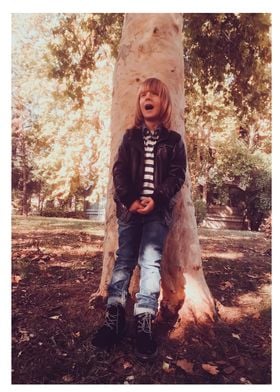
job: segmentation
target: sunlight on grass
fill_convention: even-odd
[[[264,237],[264,233],[244,230],[228,230],[224,229],[222,230],[214,229],[202,228],[198,228],[199,238],[202,239],[208,239],[212,237],[216,239],[215,240],[219,239],[223,240],[225,238],[229,238],[231,237],[237,240],[243,240],[255,238],[255,239],[262,238]]]
[[[219,314],[224,321],[229,322],[237,322],[246,317],[260,318],[260,313],[271,309],[271,284],[263,284],[255,291],[251,291],[247,293],[239,295],[234,302],[238,305],[236,306],[225,306],[220,303],[217,304]]]
[[[240,252],[229,252],[231,251],[225,252],[211,252],[207,251],[207,258],[213,258],[220,259],[225,260],[223,259],[232,260],[236,260],[241,259],[244,257],[244,253]]]
[[[27,232],[34,231],[52,231],[57,230],[57,232],[78,231],[103,236],[104,234],[104,224],[90,220],[77,219],[65,218],[61,218],[34,216],[25,217],[19,216],[12,216],[12,226],[13,232],[16,231],[23,234]]]

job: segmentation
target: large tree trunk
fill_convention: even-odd
[[[127,14],[125,18],[117,63],[115,69],[111,121],[111,157],[110,170],[111,170],[118,148],[125,130],[133,124],[134,113],[136,105],[136,95],[140,83],[149,77],[157,77],[166,83],[170,91],[173,105],[172,128],[178,132],[184,137],[184,74],[182,36],[182,27],[183,19],[181,14]],[[174,222],[168,236],[162,263],[162,282],[161,309],[163,315],[174,314],[179,311],[179,319],[183,321],[194,320],[198,322],[214,319],[215,309],[214,303],[203,274],[199,241],[191,194],[189,173],[185,183],[177,198],[177,204],[174,211]],[[107,295],[107,286],[110,280],[117,246],[117,224],[115,214],[115,204],[113,200],[113,191],[112,176],[110,176],[108,188],[106,215],[103,268],[99,290],[90,298],[103,297]],[[135,275],[133,288],[135,288]]]

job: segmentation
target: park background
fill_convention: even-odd
[[[109,171],[110,145],[110,120],[111,98],[113,89],[112,77],[122,30],[123,14],[59,14],[13,15],[12,56],[12,189],[13,214],[85,218],[92,217],[103,219]],[[205,224],[209,226],[259,230],[271,213],[271,24],[270,14],[185,14],[183,31],[185,74],[185,133],[195,209],[198,225],[208,218]]]
[[[50,205],[48,205],[48,208],[44,208],[46,207],[45,205],[41,211],[38,207],[40,206],[40,201],[44,200],[43,201],[42,203],[49,198],[40,197],[41,193],[38,193],[37,192],[37,196],[35,190],[35,194],[37,198],[37,200],[35,197],[35,202],[31,200],[32,196],[28,201],[28,196],[27,199],[30,207],[26,207],[31,209],[27,211],[29,215],[38,215],[38,211],[40,212],[39,215],[51,215],[55,216],[56,213],[60,214],[61,212],[58,211],[65,210],[62,212],[66,215],[63,216],[72,216],[83,217],[79,215],[80,212],[85,213],[84,205],[83,205],[80,200],[76,206],[74,201],[73,203],[73,200],[69,201],[69,198],[68,201],[64,204],[59,204],[55,206],[54,204]],[[194,151],[190,151],[193,152],[193,157],[195,157],[193,160],[193,173],[196,169],[198,170],[199,168],[202,172],[203,175],[203,169],[205,172],[205,168],[202,168],[202,164],[205,159],[205,155],[206,157],[209,153],[209,144],[207,147],[207,143],[208,142],[204,143],[203,142],[205,142],[205,136],[202,131],[200,131],[201,133],[200,135],[198,131],[196,136],[199,141],[202,133],[202,146],[202,151],[197,152],[197,151],[194,147]],[[205,180],[203,177],[200,185],[199,183],[199,188],[195,190],[196,186],[195,181],[194,184],[194,190],[196,193],[194,194],[198,196],[198,210],[201,200],[203,201],[202,206],[201,210],[202,210],[201,214],[204,214],[205,208],[204,207],[205,200],[203,200],[203,196],[205,196],[205,190],[204,188]],[[68,167],[72,164],[70,164],[67,168],[64,168],[64,172],[65,177],[62,177],[62,180],[60,179],[62,183],[65,181],[66,177],[70,178],[71,180],[68,187],[69,188],[65,187],[65,190],[69,189],[71,190],[75,189],[76,184],[77,185],[75,177],[75,175],[72,175],[71,168]],[[248,148],[247,148],[250,142],[246,141],[246,136],[244,139],[237,133],[238,137],[237,137],[237,146],[240,147],[241,145],[241,149],[243,153],[246,149],[246,153],[248,153]],[[90,196],[93,203],[96,201],[95,197],[101,189],[100,194],[104,193],[104,189],[103,192],[104,186],[102,183],[95,183],[94,187],[96,191],[95,193],[90,193],[90,195],[86,195],[86,197]],[[92,127],[90,131],[88,127],[88,131],[89,130],[88,134],[92,134],[92,139],[96,139],[93,136],[93,135],[97,136],[96,135],[100,136],[100,140],[103,136],[103,141],[109,136],[107,135],[102,134],[102,131],[98,130],[98,125],[96,128]],[[220,194],[218,191],[218,197],[220,197],[220,199],[218,202],[218,205],[221,200],[229,200],[229,194],[228,189],[222,189],[223,187],[222,185],[220,188]],[[18,191],[18,195],[15,195],[15,198],[12,199],[16,201],[15,202],[14,207],[17,208],[19,204],[20,205],[24,206],[24,203],[18,201],[21,200],[27,200],[22,198],[22,194],[19,193],[23,191],[20,189],[15,190]],[[106,173],[106,165],[103,159],[101,159],[103,165],[104,163],[103,167],[98,166],[100,170],[105,170]],[[47,184],[54,184],[52,183],[53,179],[54,178],[50,176],[48,180],[47,180]],[[219,112],[221,107],[219,107],[220,103],[216,101],[217,107],[217,112]],[[211,184],[206,184],[211,186],[207,188],[207,193],[213,189]],[[265,210],[265,215],[269,214],[270,207]],[[74,155],[72,155],[71,162],[74,163],[75,159],[72,157],[75,157],[75,153],[73,152]],[[29,86],[30,89],[29,92],[34,88],[36,89],[35,85],[31,86],[33,87]],[[71,120],[70,115],[69,118],[70,122],[73,121],[77,121],[77,117],[75,120],[75,118]],[[247,179],[251,176],[251,172],[247,171],[248,176]],[[45,136],[46,134],[48,136],[52,134],[47,133],[52,131],[48,130],[50,131],[47,130]],[[267,201],[270,198],[266,195],[264,199]],[[15,210],[16,213],[21,212],[19,213],[23,212],[26,213],[26,211],[20,210],[22,211],[17,211]],[[105,62],[105,64],[107,60],[107,64],[110,68],[110,65],[107,58]],[[44,144],[40,147],[44,150],[46,149],[45,148]],[[27,116],[27,123],[27,128],[29,127],[28,122],[28,114]],[[92,183],[88,185],[90,186],[85,188],[88,190],[91,185],[92,187]],[[59,200],[61,195],[60,193],[57,202],[61,202]],[[100,59],[100,60],[104,62],[104,57],[102,60],[102,55]],[[219,134],[217,139],[218,139],[220,135],[222,140],[222,134]],[[63,140],[62,142],[62,148],[65,148],[65,145],[63,145]],[[215,184],[215,192],[218,187],[217,188],[217,184]],[[71,215],[73,212],[78,214],[78,215]],[[266,139],[266,143],[269,140],[270,136]],[[230,127],[231,125],[233,130],[234,126],[232,123],[229,127]],[[190,146],[189,140],[188,141],[188,149]],[[201,165],[201,166],[196,163],[200,161]],[[73,221],[72,220],[68,220],[69,224]],[[50,191],[51,187],[48,187],[48,192]],[[193,94],[198,94],[199,97],[199,94],[197,91]],[[29,227],[32,228],[32,224],[30,223]],[[39,229],[35,227],[37,225],[34,225],[35,230]],[[193,115],[193,119],[195,119],[196,115]],[[189,151],[189,160],[191,156],[191,155]],[[232,176],[232,172],[229,172],[230,176]],[[99,142],[99,141],[94,140],[97,142],[97,147]],[[82,209],[79,204],[80,202],[82,205]],[[189,161],[190,165],[192,164],[192,161]],[[82,195],[82,200],[84,199],[84,195]],[[198,213],[197,215],[198,219],[200,219]],[[87,119],[82,119],[85,120],[85,124],[87,121]],[[269,151],[266,151],[265,154],[269,153]],[[246,157],[249,157],[246,154],[245,159],[246,161]],[[67,173],[68,168],[69,169],[71,170]],[[41,80],[42,84],[45,81]],[[242,149],[245,145],[245,149],[242,150]],[[72,194],[70,198],[71,200],[73,195]],[[268,118],[270,116],[269,112],[268,114]],[[79,148],[79,146],[77,146],[77,151]],[[225,168],[221,166],[222,170]],[[267,188],[268,190],[268,195],[269,193],[269,188]],[[67,376],[65,379],[67,383]],[[201,159],[201,156],[203,156],[203,159]],[[208,97],[210,100],[211,102],[211,98]],[[69,151],[72,150],[70,147]],[[46,87],[43,87],[43,91],[44,89]],[[240,141],[242,143],[238,144]],[[92,150],[94,153],[94,148]],[[34,203],[32,208],[32,203]],[[34,91],[35,95],[37,94]],[[212,105],[213,105],[213,101],[212,100]],[[195,129],[195,126],[192,128]],[[59,141],[58,145],[61,142]],[[52,180],[50,182],[49,179],[50,179]],[[196,197],[193,198],[196,200]],[[32,222],[32,219],[29,221]],[[109,89],[110,91],[110,87],[109,85]],[[201,105],[197,105],[198,107]],[[213,108],[213,106],[209,107]],[[35,220],[38,218],[34,218]],[[67,196],[66,197],[65,199],[67,199]],[[109,80],[106,81],[109,82]],[[213,119],[210,120],[213,121]],[[258,148],[255,149],[258,150]],[[55,155],[52,156],[55,157]],[[67,192],[65,194],[67,195]],[[217,195],[217,193],[214,194]],[[54,196],[57,197],[57,195]],[[65,195],[62,196],[65,197]],[[73,225],[75,225],[74,222]],[[224,117],[226,116],[221,116]],[[234,119],[233,122],[234,124]],[[214,127],[215,129],[215,124]],[[269,131],[270,133],[270,128]],[[268,166],[269,168],[269,163]],[[70,177],[69,175],[70,172]],[[106,189],[106,184],[105,187]],[[58,186],[57,189],[59,188]],[[229,187],[224,187],[227,188]],[[99,189],[98,191],[96,190]],[[78,209],[77,207],[78,204]],[[264,215],[263,218],[265,217]],[[19,220],[20,222],[20,217]]]

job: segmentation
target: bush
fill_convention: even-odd
[[[270,214],[271,215],[267,218],[265,220],[260,227],[260,230],[265,233],[265,237],[268,239],[271,239],[272,237],[272,215]]]
[[[52,208],[54,209],[46,209],[42,211],[41,216],[50,217],[67,218],[86,219],[87,219],[85,212],[81,211],[64,211],[60,209]]]
[[[198,224],[202,223],[207,213],[207,207],[206,202],[201,199],[198,199],[194,201],[195,214],[197,223]]]

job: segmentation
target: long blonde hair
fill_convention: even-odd
[[[156,93],[160,98],[161,106],[160,117],[160,121],[165,128],[170,129],[171,123],[171,116],[172,108],[170,95],[167,86],[160,80],[156,78],[148,78],[141,84],[138,91],[136,109],[134,123],[134,127],[140,127],[144,120],[142,112],[140,106],[140,99],[139,101],[140,96],[143,92],[150,91]]]

